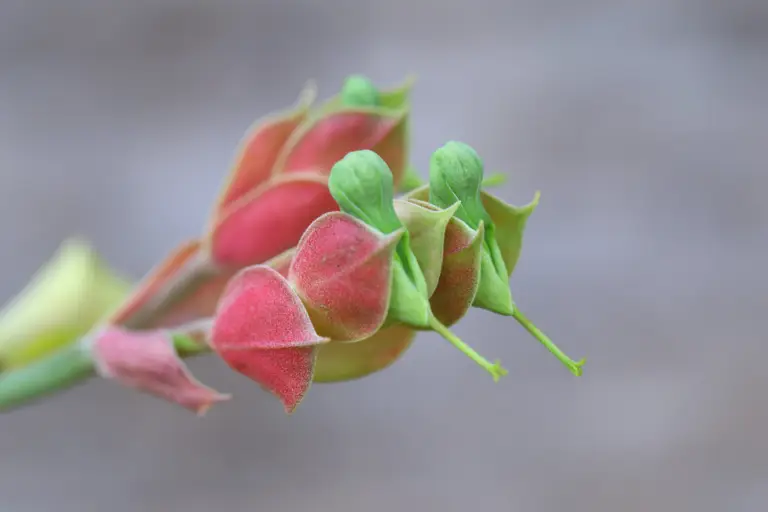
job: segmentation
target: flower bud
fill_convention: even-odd
[[[367,78],[361,75],[351,75],[345,81],[340,94],[342,103],[348,106],[362,107],[371,106],[377,106],[379,102],[379,95],[378,91],[372,82]]]

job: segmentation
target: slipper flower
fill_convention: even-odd
[[[308,310],[319,333],[337,340],[353,342],[369,337],[384,326],[399,323],[415,328],[436,331],[485,369],[497,380],[507,372],[497,363],[490,363],[439,322],[430,309],[427,280],[411,247],[410,236],[394,210],[392,175],[383,159],[370,150],[351,152],[335,165],[332,171],[329,186],[343,213],[328,213],[314,222],[303,235],[289,270],[289,279]]]
[[[347,343],[331,342],[318,345],[313,378],[313,383],[330,383],[347,381],[364,377],[389,367],[411,346],[416,333],[414,330],[402,325],[395,325],[390,327],[383,328],[371,336],[355,343]],[[287,278],[293,258],[296,252],[294,248],[265,263]]]
[[[305,395],[312,382],[318,345],[330,341],[316,333],[306,309],[285,277],[269,266],[257,265],[240,271],[229,283],[222,296],[217,309],[210,335],[210,344],[215,351],[231,368],[255,381],[282,401],[287,413],[293,412]]]
[[[262,262],[294,246],[311,222],[324,213],[339,209],[327,188],[328,176],[334,163],[351,151],[369,149],[381,155],[394,171],[396,182],[400,180],[406,167],[410,84],[394,90],[378,92],[364,77],[352,76],[346,82],[341,93],[316,109],[310,108],[315,96],[313,88],[305,90],[294,110],[258,122],[249,132],[241,144],[230,176],[211,217],[209,233],[205,239],[206,249],[217,266],[235,269]],[[362,82],[367,88],[369,98],[363,97],[353,92],[359,90]]]
[[[231,173],[212,212],[209,232],[202,241],[193,241],[182,245],[146,276],[113,318],[114,323],[135,328],[172,327],[211,315],[227,282],[239,269],[264,262],[295,245],[310,223],[324,213],[339,209],[328,190],[327,177],[333,159],[355,149],[372,147],[383,155],[394,169],[402,169],[407,155],[407,126],[411,81],[396,89],[380,91],[366,78],[354,74],[346,80],[340,93],[320,107],[312,108],[317,93],[312,85],[306,86],[294,108],[257,121],[240,144]],[[369,93],[361,95],[356,93],[361,87]],[[403,172],[396,172],[397,180]]]
[[[116,308],[129,292],[130,282],[116,274],[86,242],[78,239],[69,239],[62,244],[53,258],[43,266],[28,284],[0,313],[0,371],[22,367],[71,343],[87,333],[94,325]]]
[[[409,193],[409,199],[428,199],[431,204],[440,207],[460,200],[461,206],[456,212],[456,218],[464,223],[467,228],[478,232],[484,228],[482,251],[479,268],[479,281],[473,305],[504,315],[513,317],[564,364],[574,375],[581,375],[584,360],[574,361],[565,354],[518,309],[513,300],[508,281],[517,263],[522,246],[523,234],[528,218],[538,204],[539,194],[535,196],[531,203],[522,207],[514,207],[480,190],[483,179],[483,162],[472,147],[460,142],[449,142],[432,154],[430,170],[430,186]]]

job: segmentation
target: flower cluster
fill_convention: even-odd
[[[480,189],[484,167],[472,147],[453,141],[433,153],[429,185],[395,200],[392,174],[385,161],[373,151],[363,150],[350,153],[332,167],[329,190],[341,209],[321,215],[305,231],[295,249],[266,264],[247,267],[231,279],[220,300],[210,334],[210,345],[231,368],[246,375],[280,398],[288,412],[293,411],[308,391],[326,347],[335,347],[334,359],[343,359],[346,350],[354,351],[359,343],[368,344],[369,371],[373,360],[386,367],[409,347],[410,339],[394,347],[374,339],[377,334],[397,325],[403,333],[413,330],[435,330],[498,380],[507,373],[498,362],[491,363],[454,335],[447,326],[460,320],[472,306],[511,316],[530,326],[512,301],[508,281],[519,256],[525,224],[539,197],[523,208],[511,206]],[[578,376],[583,362],[574,362],[559,351],[545,336],[536,335]]]
[[[513,317],[578,376],[584,361],[573,362],[522,314],[513,299],[508,282],[519,258],[526,222],[538,203],[538,193],[527,206],[514,207],[483,190],[485,166],[471,146],[451,141],[432,154],[428,183],[396,197],[408,178],[408,128],[410,84],[382,92],[361,75],[347,78],[340,94],[316,106],[314,88],[308,86],[293,109],[258,121],[241,142],[230,176],[215,204],[203,236],[182,244],[157,266],[114,308],[115,294],[126,285],[99,266],[99,285],[91,289],[110,291],[111,302],[89,315],[88,335],[79,323],[76,334],[47,338],[19,360],[31,365],[0,376],[0,409],[70,383],[88,369],[131,388],[147,392],[200,413],[228,397],[195,380],[180,358],[213,351],[231,368],[253,380],[280,399],[288,413],[295,410],[313,383],[336,382],[360,378],[388,367],[408,349],[419,331],[435,331],[498,380],[508,371],[477,353],[449,329],[474,307]],[[23,318],[34,323],[36,297],[49,296],[61,286],[42,285],[26,299]],[[18,354],[19,340],[4,355],[0,338],[0,364]],[[56,309],[49,301],[39,307]]]

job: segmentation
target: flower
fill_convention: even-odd
[[[374,151],[384,159],[393,171],[394,181],[398,183],[404,174],[408,158],[409,93],[411,82],[393,90],[377,92],[371,83],[358,75],[348,79],[341,93],[315,109],[311,108],[315,95],[313,88],[305,89],[294,109],[258,121],[242,141],[230,175],[211,216],[208,233],[204,241],[212,261],[221,267],[240,268],[262,262],[294,246],[303,232],[316,217],[338,208],[328,191],[328,176],[333,165],[350,152],[365,149]],[[363,98],[350,92],[361,87],[361,80],[369,93]]]
[[[411,79],[395,89],[379,91],[364,77],[353,75],[347,79],[341,92],[321,105],[313,108],[316,92],[313,86],[306,86],[294,108],[265,117],[256,122],[241,141],[230,173],[212,211],[207,232],[200,240],[192,240],[181,245],[150,272],[112,319],[117,324],[145,328],[172,327],[212,314],[228,280],[240,269],[264,262],[295,246],[304,231],[318,216],[339,208],[328,190],[328,176],[333,164],[349,152],[360,149],[370,149],[377,152],[393,169],[393,181],[398,184],[403,175],[408,156],[408,122]],[[170,303],[160,311],[148,306],[159,301]],[[170,287],[179,292],[169,301],[166,293]],[[182,287],[176,285],[189,276],[192,282]],[[362,87],[367,92],[363,95],[356,93]]]

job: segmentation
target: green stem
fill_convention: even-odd
[[[492,375],[494,382],[498,382],[500,378],[508,373],[501,365],[500,361],[497,360],[492,363],[478,353],[452,332],[435,317],[434,315],[430,314],[429,324],[432,329],[452,344],[476,363],[487,371]]]
[[[0,411],[14,408],[45,396],[55,391],[59,391],[69,388],[94,374],[94,366],[89,351],[79,342],[75,342],[62,348],[48,356],[21,368],[0,374]]]
[[[62,391],[90,378],[96,376],[95,365],[90,351],[87,347],[87,338],[83,338],[61,348],[57,351],[26,366],[6,372],[0,372],[0,412],[5,412],[28,404],[55,392]],[[198,342],[191,334],[206,331],[210,324],[210,318],[180,327],[171,335],[177,353],[184,358],[191,357],[209,352],[210,348],[206,344]]]
[[[540,342],[568,368],[575,376],[582,376],[582,367],[586,361],[583,358],[579,361],[574,361],[564,353],[551,341],[549,337],[536,327],[519,309],[515,308],[512,316],[531,334]]]

